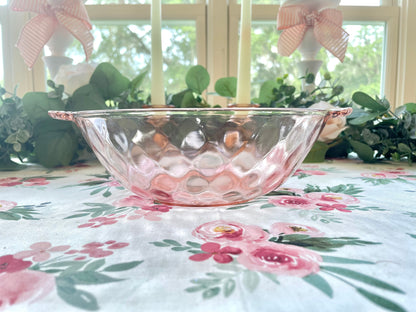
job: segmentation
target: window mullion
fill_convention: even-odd
[[[227,0],[214,0],[209,2],[207,6],[206,19],[207,30],[206,34],[207,50],[207,60],[206,65],[211,77],[211,82],[208,91],[210,92],[214,92],[215,81],[221,78],[229,76],[228,66],[229,44],[228,46],[229,37],[228,26],[229,28],[228,17],[228,11]],[[218,104],[224,106],[227,104],[225,99],[217,96],[209,96],[208,101],[213,104]]]
[[[24,14],[15,12],[8,11],[2,16],[3,38],[3,53],[5,62],[4,63],[4,68],[5,88],[12,91],[17,85],[17,94],[22,97],[26,92],[34,90],[34,70],[29,71],[27,66],[24,62],[16,46],[17,39],[19,36],[20,31],[23,25],[30,19],[30,15],[28,13]]]
[[[414,17],[416,16],[416,2],[413,0],[401,0],[400,17],[400,38],[398,47],[399,55],[398,66],[397,86],[396,105],[398,106],[410,102],[416,102],[416,60],[414,56],[416,49],[416,32],[414,31],[416,28],[416,21]]]

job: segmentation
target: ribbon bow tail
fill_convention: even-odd
[[[296,25],[292,27],[285,29],[281,34],[278,41],[278,51],[280,55],[285,56],[290,56],[298,47],[301,43],[304,37],[305,33],[307,29],[307,25],[301,24],[300,25]]]
[[[44,5],[47,3],[46,0],[12,0],[9,6],[11,10],[21,12],[27,11],[40,14],[45,14]]]
[[[87,21],[81,20],[79,18],[57,12],[56,17],[59,23],[63,26],[82,44],[85,54],[87,61],[91,55],[93,51],[93,46],[94,38],[90,31],[91,25]]]
[[[344,61],[345,55],[348,45],[349,34],[342,28],[342,14],[340,11],[333,9],[322,10],[320,20],[315,24],[314,29],[314,34],[318,42],[342,62]]]
[[[53,34],[57,25],[57,21],[52,17],[42,15],[38,15],[27,22],[24,26],[21,32],[16,45],[20,52],[26,64],[30,68],[32,68],[46,43],[47,43]]]

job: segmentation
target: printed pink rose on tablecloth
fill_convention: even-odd
[[[79,251],[79,253],[86,254],[93,258],[100,258],[108,256],[113,254],[114,252],[112,250],[116,249],[120,249],[125,247],[129,245],[129,243],[112,241],[108,241],[105,243],[95,242],[89,243],[84,245],[82,250]],[[80,259],[75,259],[78,260],[82,260]],[[106,247],[107,249],[103,249]],[[107,250],[109,249],[113,249],[111,250]]]
[[[14,257],[20,259],[22,259],[32,257],[32,260],[38,262],[45,261],[49,259],[51,255],[50,256],[50,252],[60,252],[68,250],[71,247],[68,245],[64,245],[52,247],[52,244],[48,242],[40,242],[33,244],[30,246],[31,250],[22,251],[15,254]]]
[[[110,181],[109,182],[105,182],[103,185],[103,186],[114,187],[120,187],[122,186],[118,181],[111,178],[110,177]]]
[[[271,203],[277,206],[282,206],[290,208],[303,209],[308,210],[316,208],[316,200],[304,197],[296,196],[280,196],[270,199]]]
[[[20,180],[22,180],[21,178],[14,177],[10,177],[6,178],[0,179],[0,187],[10,187],[22,184],[24,183]]]
[[[17,207],[17,203],[12,201],[0,200],[0,211],[6,211],[11,209],[15,207],[16,205]]]
[[[328,203],[328,202],[344,204],[346,205],[351,204],[355,204],[361,202],[357,198],[347,194],[339,193],[314,192],[312,192],[304,195],[306,198],[322,202],[322,201]]]
[[[346,210],[347,206],[343,204],[333,203],[326,203],[322,202],[317,204],[320,208],[319,209],[323,211],[328,211],[337,210],[343,212],[352,212],[352,211],[347,209]]]
[[[127,215],[108,215],[110,216],[106,216],[96,217],[88,220],[88,222],[80,225],[79,224],[78,228],[86,228],[88,227],[93,228],[97,228],[105,225],[109,225],[114,224],[118,222],[120,218],[123,218]]]
[[[191,233],[196,237],[206,241],[224,242],[235,241],[233,242],[254,241],[262,241],[267,239],[269,235],[264,230],[257,226],[250,225],[246,225],[236,222],[220,220],[202,224]]]
[[[229,263],[233,261],[233,257],[230,255],[238,255],[243,251],[239,248],[229,246],[223,247],[217,243],[209,242],[201,245],[201,249],[204,253],[195,254],[189,257],[190,260],[197,261],[203,261],[213,257],[214,260],[219,263]]]
[[[372,172],[370,173],[361,173],[361,176],[366,178],[379,179],[396,179],[399,177],[397,173],[387,172]]]
[[[31,186],[48,185],[50,182],[45,178],[31,178],[24,180],[23,185],[26,186]]]
[[[159,216],[162,215],[162,212],[156,211],[136,210],[135,210],[132,215],[130,215],[126,218],[129,220],[135,220],[143,218],[149,221],[160,221],[163,219]]]
[[[324,171],[318,170],[315,170],[299,169],[295,171],[294,176],[303,175],[324,175],[328,174]]]
[[[293,234],[303,234],[308,235],[311,237],[321,237],[325,235],[324,233],[317,229],[313,227],[299,224],[280,222],[276,223],[274,223],[271,227],[270,231],[272,235],[276,236],[280,236],[282,234],[288,235]]]
[[[252,244],[246,243],[239,247],[244,251],[238,256],[237,261],[246,267],[250,270],[267,272],[279,275],[288,275],[302,277],[319,272],[320,268],[319,263],[323,261],[320,255],[308,249],[296,246],[284,244],[280,244],[268,242],[260,242],[262,243]]]
[[[396,168],[394,169],[384,170],[380,171],[383,173],[394,174],[399,176],[404,175],[408,175],[412,174],[406,171],[402,168]]]
[[[114,202],[113,203],[114,206],[119,208],[120,207],[139,207],[153,205],[153,201],[147,198],[142,197],[137,195],[132,195],[125,198],[123,198]]]
[[[26,261],[16,258],[12,255],[5,255],[0,257],[0,274],[3,273],[12,273],[23,270],[31,266],[33,262],[29,261]],[[0,302],[0,308],[1,306],[1,300]]]
[[[6,308],[13,305],[25,302],[33,302],[42,298],[49,294],[53,290],[55,289],[55,275],[38,271],[26,270],[13,273],[0,275],[0,309]]]

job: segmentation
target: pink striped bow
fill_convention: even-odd
[[[39,14],[28,21],[21,31],[17,44],[24,60],[27,65],[32,68],[38,56],[45,45],[53,35],[59,25],[61,25],[69,31],[75,38],[81,42],[87,59],[91,56],[93,49],[93,37],[90,31],[92,29],[87,12],[84,5],[81,0],[63,0],[56,2],[59,4],[51,4],[53,1],[43,0],[13,0],[10,6],[13,11],[27,11]]]
[[[278,16],[278,23],[277,30],[283,30],[280,36],[278,43],[278,50],[281,55],[286,56],[290,56],[298,47],[301,43],[308,28],[313,27],[313,32],[316,40],[343,63],[348,43],[349,34],[342,29],[342,12],[336,9],[328,8],[317,11],[301,5],[294,5],[292,6],[282,6],[279,11]]]

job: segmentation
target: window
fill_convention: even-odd
[[[3,86],[4,86],[4,73],[3,62],[0,62],[0,85]],[[2,60],[4,59],[3,55],[2,38],[2,28],[0,23],[0,60]]]
[[[346,96],[359,89],[373,94],[385,94],[392,104],[400,105],[406,102],[415,101],[415,87],[410,78],[416,76],[416,62],[411,55],[416,43],[416,34],[407,29],[416,29],[415,21],[411,17],[416,15],[416,2],[411,0],[356,0],[341,0],[340,7],[344,16],[344,27],[351,35],[346,59],[343,65],[323,49],[317,58],[324,61],[320,72],[330,71],[335,78],[339,78],[346,89]],[[177,92],[184,87],[184,74],[191,65],[200,64],[208,68],[213,82],[222,77],[237,75],[238,36],[240,9],[239,0],[163,0],[163,23],[165,84],[169,93]],[[150,0],[89,0],[85,3],[94,27],[95,47],[92,60],[96,62],[111,61],[122,73],[130,78],[149,69],[150,51]],[[279,35],[276,31],[276,18],[280,0],[253,0],[252,61],[253,96],[255,96],[262,82],[288,73],[293,79],[300,76],[296,65],[302,57],[297,51],[289,58],[279,56],[277,52],[277,42]],[[45,70],[42,60],[38,61],[32,71],[28,71],[14,45],[19,32],[24,22],[28,20],[28,14],[11,12],[7,9],[6,0],[0,0],[0,9],[3,55],[3,67],[0,65],[0,79],[4,74],[6,87],[10,89],[19,84],[19,95],[29,90],[45,90]],[[84,60],[83,51],[76,40],[68,51],[68,56],[72,57],[76,63]],[[212,83],[208,91],[214,91]],[[149,79],[144,87],[151,85]],[[372,53],[366,53],[371,49]]]

